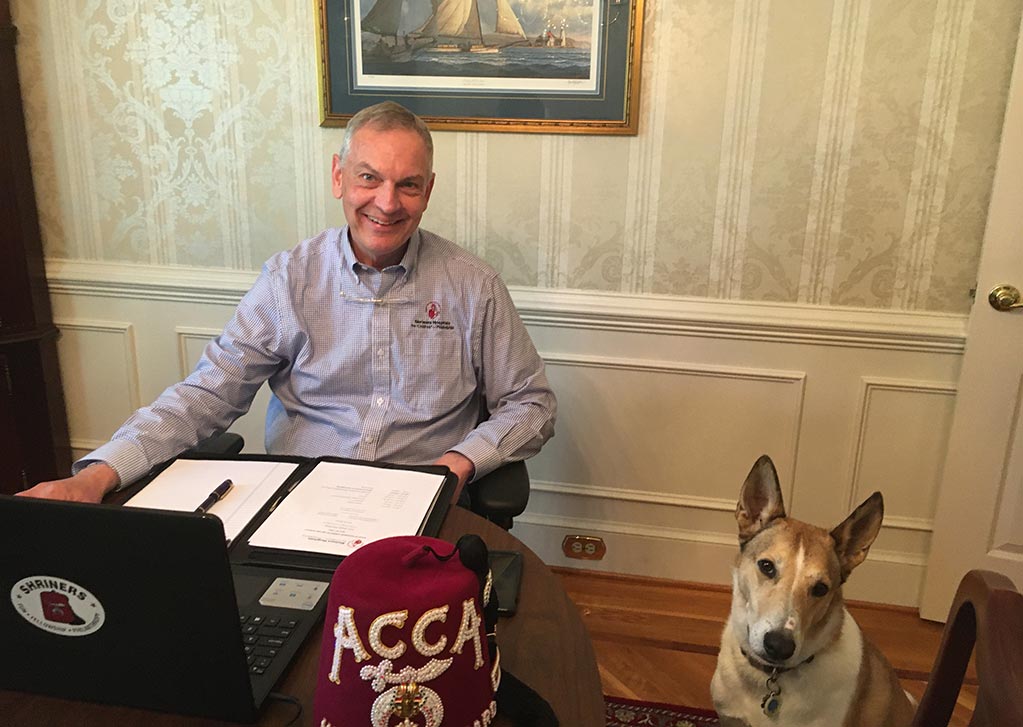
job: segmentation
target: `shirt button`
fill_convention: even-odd
[[[382,406],[384,402],[384,398],[383,397],[379,397],[377,400],[377,404],[378,406]]]
[[[377,352],[378,357],[383,357],[385,353],[385,351],[383,348],[379,348],[378,347]]]
[[[374,436],[370,435],[368,435],[365,439],[365,440],[368,444],[372,444],[374,441]]]

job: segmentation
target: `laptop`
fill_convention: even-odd
[[[230,563],[221,521],[211,515],[49,501],[0,495],[0,632],[3,636],[3,656],[0,660],[0,688],[242,722],[254,722],[273,688],[325,611],[330,574]]]

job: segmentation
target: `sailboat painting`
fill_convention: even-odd
[[[520,92],[578,95],[597,94],[601,60],[600,0],[352,0],[352,91],[365,90],[441,91],[456,90],[500,94]]]

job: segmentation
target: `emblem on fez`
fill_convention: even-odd
[[[436,318],[440,313],[440,307],[438,303],[434,301],[432,301],[426,305],[426,313],[429,319],[432,320]]]
[[[444,707],[440,696],[433,690],[421,684],[425,681],[430,681],[443,674],[452,663],[452,659],[433,660],[419,670],[408,666],[395,674],[392,670],[393,663],[386,659],[376,666],[364,666],[360,672],[362,678],[371,682],[374,691],[381,692],[371,707],[371,727],[388,727],[393,716],[403,720],[395,727],[419,727],[420,721],[413,721],[412,717],[422,717],[422,727],[441,727],[444,715]]]

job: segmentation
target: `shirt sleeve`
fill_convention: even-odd
[[[475,466],[474,479],[478,479],[504,464],[533,457],[553,434],[556,415],[556,399],[545,374],[544,366],[503,282],[497,276],[488,279],[479,303],[482,315],[478,316],[479,384],[489,417],[481,423],[460,443],[450,449],[469,458]]]
[[[258,389],[283,363],[280,353],[281,307],[275,284],[276,275],[265,266],[252,289],[245,295],[222,333],[208,344],[194,371],[183,381],[169,387],[150,405],[137,410],[114,435],[110,441],[74,464],[75,473],[98,461],[106,462],[117,472],[123,488],[145,475],[151,467],[175,456],[213,434],[224,431],[239,417],[247,412]]]

